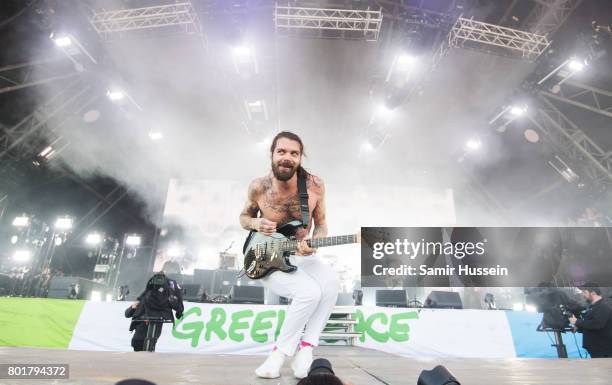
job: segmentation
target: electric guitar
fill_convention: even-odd
[[[289,256],[298,249],[299,240],[295,239],[294,235],[298,229],[302,227],[302,223],[296,220],[282,225],[277,228],[277,232],[270,236],[263,235],[262,233],[251,231],[246,241],[243,249],[244,257],[244,267],[245,275],[252,279],[260,279],[272,272],[278,270],[286,273],[290,273],[297,270],[297,267],[291,264],[289,260]],[[345,235],[305,240],[309,247],[315,248],[355,243],[360,243],[360,234]]]

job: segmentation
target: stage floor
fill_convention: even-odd
[[[253,373],[254,368],[262,362],[264,356],[210,355],[153,353],[73,351],[62,350],[7,347],[0,347],[0,364],[21,364],[27,363],[52,364],[70,363],[70,380],[12,380],[0,379],[0,384],[74,384],[93,385],[112,384],[124,378],[144,378],[161,385],[198,384],[207,385],[294,384],[298,381],[292,377],[288,362],[284,367],[281,379],[265,380],[256,378]],[[508,359],[504,360],[404,358],[364,348],[324,346],[319,348],[316,355],[328,358],[332,363],[337,375],[346,382],[350,381],[355,385],[415,385],[421,369],[430,369],[439,364],[445,365],[464,385],[545,384],[555,385],[572,384],[609,384],[612,373],[612,359],[580,360],[534,359]]]

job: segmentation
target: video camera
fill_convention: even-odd
[[[535,305],[538,312],[544,314],[540,326],[541,329],[549,329],[562,331],[571,329],[569,325],[569,319],[572,315],[579,316],[585,308],[578,297],[571,290],[553,287],[540,287],[536,288],[525,288],[526,302]]]

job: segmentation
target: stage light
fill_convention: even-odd
[[[102,296],[100,292],[98,291],[92,290],[90,300],[93,302],[100,302],[102,298]]]
[[[86,239],[86,243],[90,245],[97,245],[101,243],[102,241],[102,235],[98,233],[91,233],[87,235]]]
[[[18,236],[14,235],[13,235],[10,240],[11,244],[15,244],[17,243],[19,239]]]
[[[378,107],[377,112],[380,115],[385,117],[389,117],[393,113],[393,109],[390,108],[383,104]]]
[[[510,113],[515,116],[521,116],[527,111],[527,107],[525,106],[515,105],[510,108]]]
[[[175,258],[180,256],[181,254],[181,248],[177,246],[172,246],[174,247],[170,247],[167,251],[167,256]]]
[[[61,217],[56,220],[55,224],[55,228],[59,230],[69,230],[72,228],[73,222],[72,218],[68,217]]]
[[[130,235],[126,237],[125,244],[129,246],[135,246],[133,247],[140,246],[141,242],[141,236],[137,235]]]
[[[475,151],[481,148],[482,144],[480,140],[478,139],[471,139],[467,141],[466,146],[466,150],[471,151]]]
[[[125,98],[125,94],[122,90],[116,89],[112,89],[114,90],[107,90],[107,96],[112,102],[120,101]]]
[[[47,158],[47,156],[50,156],[53,151],[53,150],[52,146],[47,146],[46,148],[41,151],[38,155],[40,157]]]
[[[29,217],[25,216],[19,216],[14,219],[12,223],[14,227],[25,227],[29,226],[30,222],[30,221]]]
[[[55,246],[61,246],[63,242],[63,241],[62,237],[58,236],[56,236],[54,240]]]
[[[371,152],[375,149],[374,148],[370,141],[366,140],[362,142],[361,149],[367,152]]]
[[[525,305],[525,311],[531,312],[533,313],[537,313],[537,307],[533,305]]]
[[[516,311],[523,311],[525,308],[523,304],[524,303],[515,303],[513,306],[513,310]]]
[[[153,132],[149,132],[149,138],[154,141],[159,140],[163,138],[163,134],[160,132],[155,132],[151,131]]]
[[[112,294],[107,294],[106,297],[106,302],[112,302]]]
[[[571,70],[576,71],[581,71],[584,67],[584,62],[582,62],[576,59],[571,59],[568,64],[568,66]]]
[[[244,59],[248,59],[251,55],[251,50],[249,47],[245,46],[239,46],[233,48],[233,54],[238,58]]]
[[[16,250],[13,255],[13,260],[17,262],[28,262],[31,258],[31,252],[28,250],[22,249],[24,250]]]
[[[416,62],[416,58],[415,58],[412,56],[406,54],[402,54],[397,57],[397,64],[403,66],[407,66],[412,65]]]
[[[273,138],[271,136],[267,136],[261,140],[258,144],[263,147],[270,147],[272,143]]]
[[[69,46],[72,45],[72,41],[70,37],[66,35],[54,35],[53,32],[50,36],[50,37],[56,45],[56,46],[60,48],[64,48]]]

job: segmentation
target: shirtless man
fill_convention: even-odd
[[[324,186],[322,180],[302,169],[301,160],[304,153],[302,140],[296,135],[290,132],[280,132],[273,140],[270,150],[271,154],[271,172],[266,176],[253,180],[249,187],[247,201],[240,215],[241,226],[248,230],[255,230],[269,236],[276,232],[276,227],[292,220],[301,220],[300,204],[297,181],[299,175],[305,175],[308,194],[309,214],[310,222],[307,228],[301,228],[295,236],[301,240],[296,255],[291,256],[291,262],[298,267],[297,271],[290,273],[276,271],[261,279],[264,286],[277,295],[293,299],[288,308],[285,320],[273,351],[266,360],[255,372],[258,377],[267,378],[280,378],[280,370],[286,357],[292,356],[300,345],[291,365],[296,378],[305,378],[312,361],[313,347],[318,345],[319,337],[336,302],[339,288],[339,281],[336,273],[318,257],[314,255],[315,251],[306,244],[305,240],[313,229],[312,238],[328,236],[325,215]],[[305,333],[299,341],[303,329]]]

